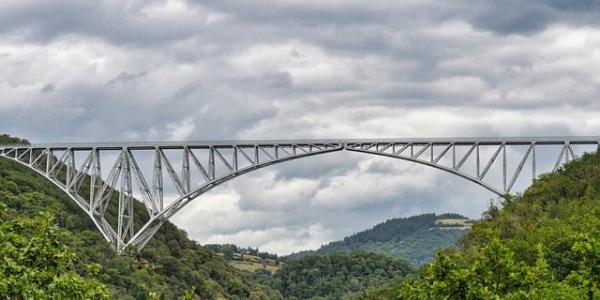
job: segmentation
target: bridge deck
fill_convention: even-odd
[[[225,148],[237,146],[238,147],[265,146],[278,145],[276,146],[311,145],[337,145],[360,144],[380,144],[384,143],[405,144],[423,144],[446,145],[450,144],[463,145],[471,145],[476,143],[482,145],[497,145],[503,143],[507,145],[529,145],[533,143],[540,145],[561,145],[567,142],[571,144],[600,144],[600,136],[566,136],[560,137],[476,137],[472,138],[458,137],[436,138],[396,138],[374,139],[305,139],[257,140],[217,140],[195,141],[151,142],[110,142],[88,143],[51,143],[24,145],[0,145],[0,149],[13,148],[27,148],[42,149],[47,148],[83,150],[90,150],[94,148],[101,150],[119,150],[125,148],[133,150],[149,150],[158,147],[164,149],[182,149],[184,146],[190,148],[205,148],[214,147]]]

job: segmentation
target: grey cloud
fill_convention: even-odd
[[[45,84],[40,91],[42,93],[49,93],[53,92],[55,88],[54,87],[52,84]]]
[[[7,5],[0,10],[0,24],[3,32],[10,35],[18,34],[20,38],[45,43],[69,34],[77,34],[103,38],[116,43],[138,45],[149,45],[182,40],[190,37],[194,30],[192,26],[201,24],[201,22],[189,22],[181,23],[176,19],[172,19],[167,22],[161,20],[152,22],[144,10],[153,6],[163,4],[161,1],[135,1],[125,5],[121,3],[93,2],[67,1],[47,1],[41,3],[37,1],[21,1]]]
[[[146,76],[147,72],[143,71],[135,73],[130,73],[126,71],[122,71],[118,76],[112,79],[106,83],[106,85],[121,84],[123,84],[143,77]]]
[[[158,47],[162,45],[196,38],[205,43],[210,43],[212,39],[228,45],[220,45],[225,48],[234,49],[236,44],[259,40],[270,41],[284,38],[304,38],[322,44],[338,44],[338,50],[387,48],[387,40],[381,34],[389,29],[396,30],[407,27],[422,26],[447,21],[464,20],[478,27],[502,34],[518,33],[529,34],[541,30],[554,23],[562,23],[578,25],[595,24],[600,8],[595,0],[569,1],[467,1],[442,4],[436,1],[422,1],[419,5],[379,1],[373,2],[346,2],[342,4],[274,3],[259,1],[208,1],[185,4],[194,9],[195,18],[152,18],[147,11],[165,3],[158,1],[139,1],[125,5],[101,2],[51,1],[40,3],[36,1],[23,1],[6,5],[0,12],[0,27],[5,34],[45,43],[70,34],[99,37],[114,43]],[[231,21],[216,25],[209,23],[210,13],[231,16]],[[345,39],[331,38],[339,34],[346,35]],[[221,35],[214,34],[217,28]],[[252,33],[242,35],[237,32]]]
[[[214,9],[222,11],[253,23],[277,23],[292,27],[304,27],[322,31],[331,28],[339,29],[360,24],[362,28],[375,24],[388,28],[399,26],[417,26],[441,21],[466,20],[475,25],[502,34],[519,33],[528,34],[539,31],[554,23],[568,23],[580,26],[589,22],[596,23],[600,8],[597,1],[593,0],[565,1],[566,0],[548,1],[470,1],[447,3],[441,3],[437,1],[421,1],[417,6],[413,3],[392,3],[385,1],[363,2],[353,1],[336,4],[291,3],[275,4],[258,1],[210,1],[202,4]],[[361,28],[357,27],[358,34]]]
[[[565,1],[566,0],[546,1],[540,0],[527,2],[515,1],[487,2],[487,7],[470,18],[474,24],[494,31],[502,34],[521,33],[527,34],[539,31],[554,23],[564,23],[576,25],[597,24],[597,17],[600,12],[600,8],[597,1],[591,0]]]
[[[333,138],[491,135],[543,135],[594,134],[599,131],[600,87],[595,66],[600,63],[594,49],[600,42],[596,1],[514,1],[445,2],[433,1],[390,2],[386,1],[302,2],[226,1],[185,2],[142,1],[129,3],[62,1],[18,1],[0,7],[0,128],[36,142],[188,139]],[[455,211],[475,217],[488,205],[489,193],[458,178],[389,159],[342,152],[277,165],[237,179],[193,203],[177,220],[200,239],[235,238],[242,242],[245,233],[256,235],[255,242],[273,246],[264,233],[279,237],[288,234],[306,240],[339,238],[388,218],[418,213]],[[199,216],[208,221],[199,227]]]

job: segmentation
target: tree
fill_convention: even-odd
[[[30,217],[16,216],[8,210],[4,204],[0,202],[0,298],[7,299],[108,299],[108,292],[106,287],[94,279],[84,279],[75,272],[75,254],[60,241],[68,237],[65,232],[58,229],[53,222],[53,217],[47,213]],[[92,275],[98,270],[98,265],[90,265],[88,269]]]

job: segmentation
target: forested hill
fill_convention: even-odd
[[[600,299],[600,153],[587,154],[565,165],[555,173],[545,174],[521,195],[508,199],[502,208],[491,207],[482,221],[475,223],[458,251],[448,251],[441,253],[415,278],[399,282],[395,287],[370,292],[369,299],[580,299]]]
[[[468,218],[457,214],[423,214],[416,216],[391,219],[377,225],[370,229],[354,234],[339,241],[332,242],[314,251],[305,251],[293,254],[286,258],[291,259],[296,259],[311,255],[325,255],[340,251],[364,251],[385,254],[406,259],[414,265],[420,265],[430,260],[433,256],[436,249],[452,247],[469,229],[461,223]],[[445,225],[439,224],[441,220],[457,221],[451,225]]]
[[[349,253],[338,252],[330,255],[320,256],[308,256],[297,260],[287,261],[282,268],[270,276],[258,272],[254,274],[258,280],[267,284],[280,291],[285,298],[290,300],[309,299],[335,300],[340,299],[359,299],[364,296],[369,288],[381,286],[402,278],[413,271],[410,265],[404,260],[390,257],[385,255],[358,251]]]
[[[46,249],[47,254],[57,252],[61,256],[72,251],[76,254],[75,271],[85,278],[94,278],[107,287],[110,299],[177,299],[186,292],[198,295],[203,299],[282,299],[279,293],[265,286],[257,284],[238,270],[228,265],[222,257],[209,251],[186,237],[185,233],[168,221],[141,252],[135,256],[119,256],[103,238],[86,214],[82,212],[78,206],[49,181],[16,162],[0,158],[0,226],[0,250],[11,250],[15,257],[6,252],[0,253],[0,294],[9,298],[22,299],[27,294],[12,297],[6,292],[16,292],[16,284],[30,293],[36,293],[32,298],[38,299],[42,296],[54,299],[71,299],[63,294],[45,294],[43,292],[58,286],[40,284],[52,279],[51,275],[53,271],[46,265],[33,268],[30,262],[23,260],[22,254],[31,253],[32,249]],[[46,223],[45,219],[40,220],[36,219],[40,212],[52,214],[59,228],[47,227],[54,233],[56,229],[65,234],[64,242],[69,249],[66,253],[62,247],[56,251],[47,247],[59,247],[59,241],[51,240],[52,244],[37,245],[34,240],[26,241],[33,233],[24,232],[23,238],[12,233],[3,236],[5,226],[21,226],[27,224]],[[25,141],[0,134],[0,143],[21,143]],[[17,239],[23,242],[27,249],[17,249],[7,239]],[[45,281],[36,281],[26,277],[32,274],[38,277],[45,276]],[[74,282],[63,282],[65,290],[74,286]],[[135,203],[137,212],[144,211],[140,203]],[[143,220],[143,216],[136,215],[135,220]],[[49,232],[35,233],[44,236]],[[34,219],[18,219],[28,216]],[[25,277],[25,270],[31,271]],[[39,290],[32,290],[36,284]],[[94,271],[89,271],[90,265]]]

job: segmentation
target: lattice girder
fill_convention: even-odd
[[[548,146],[558,147],[559,151],[553,169],[558,169],[563,163],[577,157],[572,145],[598,145],[599,137],[559,137],[553,138],[457,138],[435,139],[328,140],[278,141],[236,141],[172,143],[52,144],[42,145],[0,145],[0,156],[19,162],[45,177],[61,189],[86,212],[106,239],[113,244],[119,253],[131,246],[141,250],[166,221],[191,201],[214,187],[243,174],[271,165],[294,159],[343,150],[395,158],[428,166],[454,174],[477,184],[501,197],[510,194],[527,163],[531,163],[531,179],[535,180],[538,175],[536,149]],[[147,216],[147,221],[134,220],[134,196],[138,196]],[[507,158],[507,148],[521,147],[517,160]],[[177,199],[165,202],[165,195],[169,186]],[[499,165],[500,176],[492,176],[489,171]],[[107,167],[108,171],[103,178],[102,170]],[[143,170],[152,169],[151,174]],[[482,151],[490,155],[486,158]],[[509,165],[514,169],[509,173]]]

